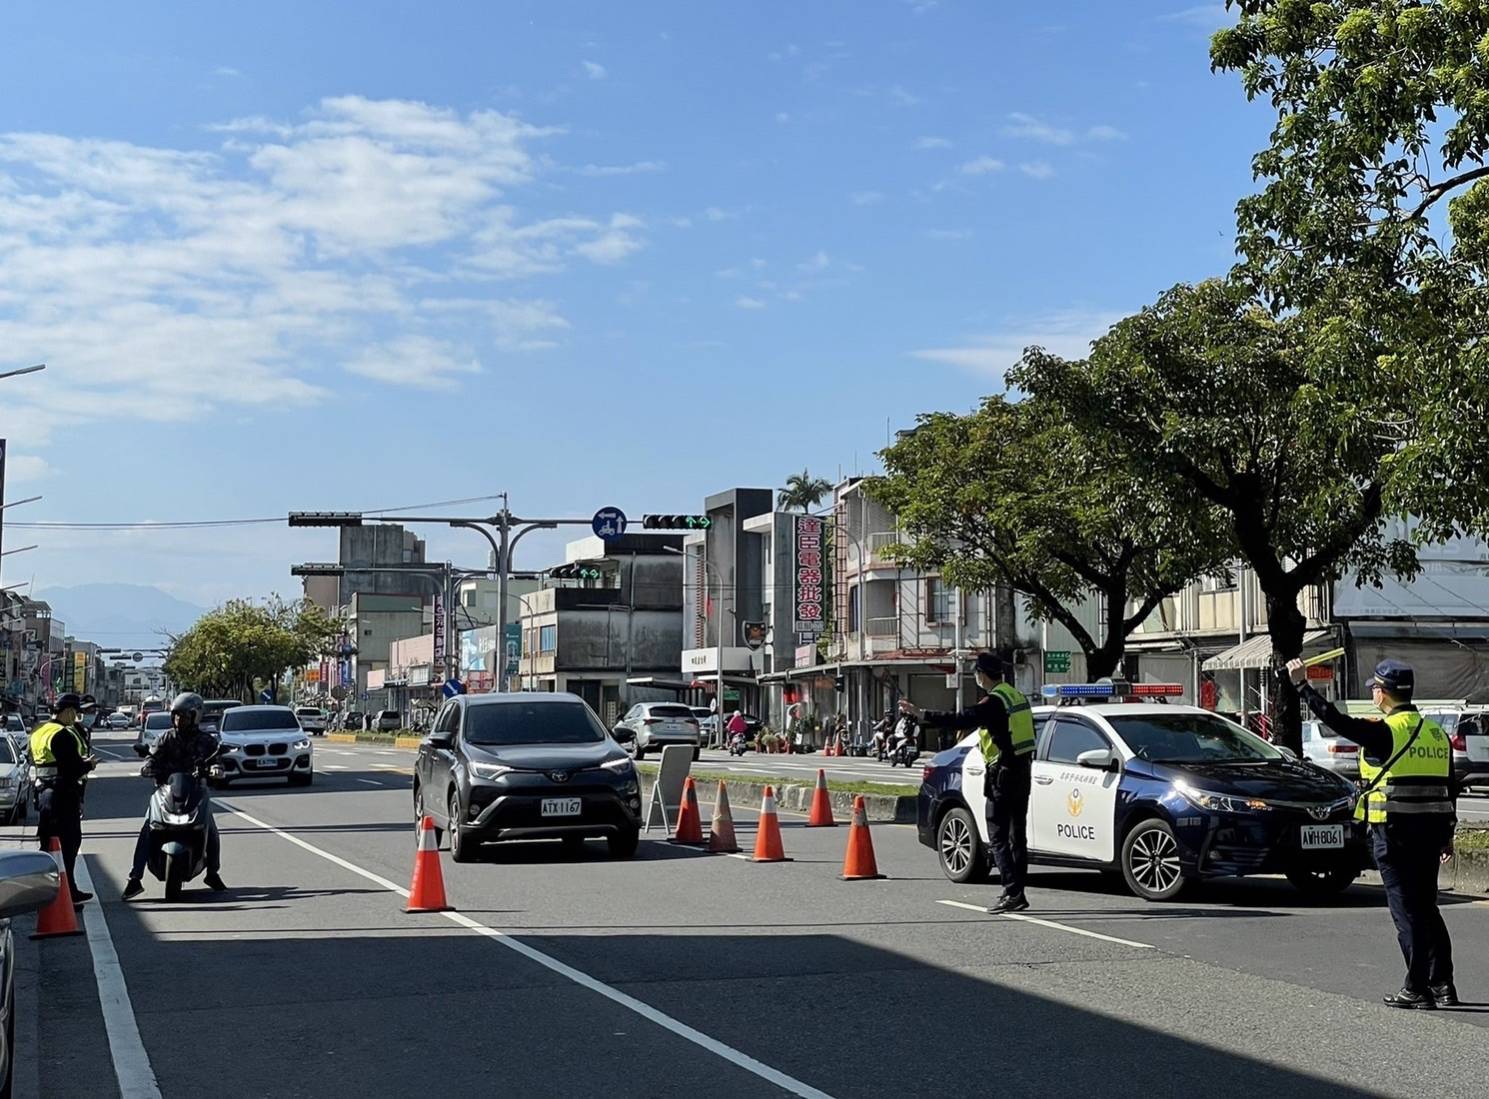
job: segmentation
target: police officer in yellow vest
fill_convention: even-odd
[[[84,739],[75,728],[82,702],[75,693],[65,693],[56,700],[53,719],[38,725],[31,735],[30,748],[37,783],[41,787],[38,798],[38,839],[44,851],[53,837],[60,843],[74,904],[81,904],[91,898],[92,894],[78,890],[74,867],[81,842],[82,793],[84,776],[96,765],[89,755]]]
[[[1382,660],[1367,683],[1385,719],[1362,719],[1345,715],[1307,685],[1306,669],[1299,659],[1288,663],[1289,674],[1314,715],[1332,730],[1361,746],[1360,772],[1361,794],[1355,817],[1368,822],[1372,849],[1408,969],[1403,990],[1383,1000],[1390,1007],[1418,1009],[1459,1006],[1454,984],[1451,941],[1437,904],[1438,865],[1452,857],[1456,819],[1451,747],[1444,730],[1413,707],[1414,671],[1400,660]]]
[[[984,787],[990,844],[1004,892],[989,912],[1016,912],[1030,908],[1024,892],[1027,873],[1027,820],[1031,783],[1031,765],[1035,748],[1035,732],[1029,701],[1005,679],[1006,664],[992,653],[980,653],[976,661],[976,682],[987,694],[973,707],[960,711],[924,711],[905,699],[899,704],[902,711],[917,717],[925,726],[978,731],[979,745],[985,764]]]

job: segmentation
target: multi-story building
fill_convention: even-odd
[[[346,709],[358,709],[370,701],[368,676],[373,672],[388,673],[390,649],[396,640],[419,636],[425,631],[426,613],[423,596],[416,594],[387,594],[354,592],[343,618],[348,646],[349,678],[340,686]]]
[[[683,686],[676,676],[683,644],[681,535],[629,534],[606,541],[588,537],[568,544],[565,564],[582,564],[598,574],[595,578],[555,580],[522,598],[519,682],[522,690],[569,691],[580,695],[610,724],[634,702],[675,698]]]

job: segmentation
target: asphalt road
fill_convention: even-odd
[[[646,841],[634,862],[610,862],[602,844],[571,858],[552,845],[507,846],[479,865],[443,865],[454,914],[405,915],[402,896],[413,862],[407,752],[318,743],[315,786],[234,788],[217,798],[228,893],[195,890],[169,905],[152,879],[141,902],[118,901],[148,787],[129,762],[106,763],[89,790],[85,863],[104,904],[92,914],[93,939],[18,940],[21,1023],[18,1096],[406,1096],[411,1094],[673,1096],[984,1094],[1225,1094],[1482,1096],[1489,1001],[1489,901],[1449,897],[1462,994],[1475,1005],[1439,1014],[1392,1013],[1377,998],[1400,984],[1400,959],[1378,889],[1356,885],[1337,904],[1307,905],[1282,881],[1211,883],[1166,906],[1141,903],[1095,874],[1034,870],[1029,920],[986,916],[997,887],[952,886],[907,826],[874,826],[882,882],[838,881],[847,829],[807,829],[799,816],[785,819],[786,864],[758,865]],[[748,812],[735,808],[746,846],[753,834]],[[128,759],[122,738],[99,745]]]

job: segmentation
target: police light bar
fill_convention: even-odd
[[[1078,698],[1111,697],[1121,694],[1125,685],[1108,681],[1104,682],[1077,684],[1051,684],[1043,686],[1042,693],[1044,697],[1057,699]]]
[[[1179,684],[1145,683],[1131,685],[1128,691],[1133,697],[1178,697],[1183,695],[1185,689]]]

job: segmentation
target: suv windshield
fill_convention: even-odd
[[[563,744],[599,743],[606,738],[606,731],[583,703],[562,702],[502,703],[467,707],[464,737],[468,742],[479,745]]]
[[[265,710],[244,710],[240,708],[228,711],[222,715],[221,729],[223,733],[249,731],[292,730],[298,728],[298,722],[293,712],[287,709]]]
[[[316,717],[320,716],[320,711],[312,707],[301,707],[296,709],[295,713],[300,716],[309,716]]]
[[[171,717],[168,713],[158,712],[149,714],[146,718],[145,729],[150,730],[170,728],[172,723]]]
[[[1138,758],[1154,762],[1180,764],[1261,762],[1285,758],[1259,737],[1219,717],[1207,715],[1176,713],[1172,715],[1110,716],[1106,719]]]
[[[8,737],[0,737],[0,765],[6,765],[13,764],[17,762],[14,750],[14,746]]]

